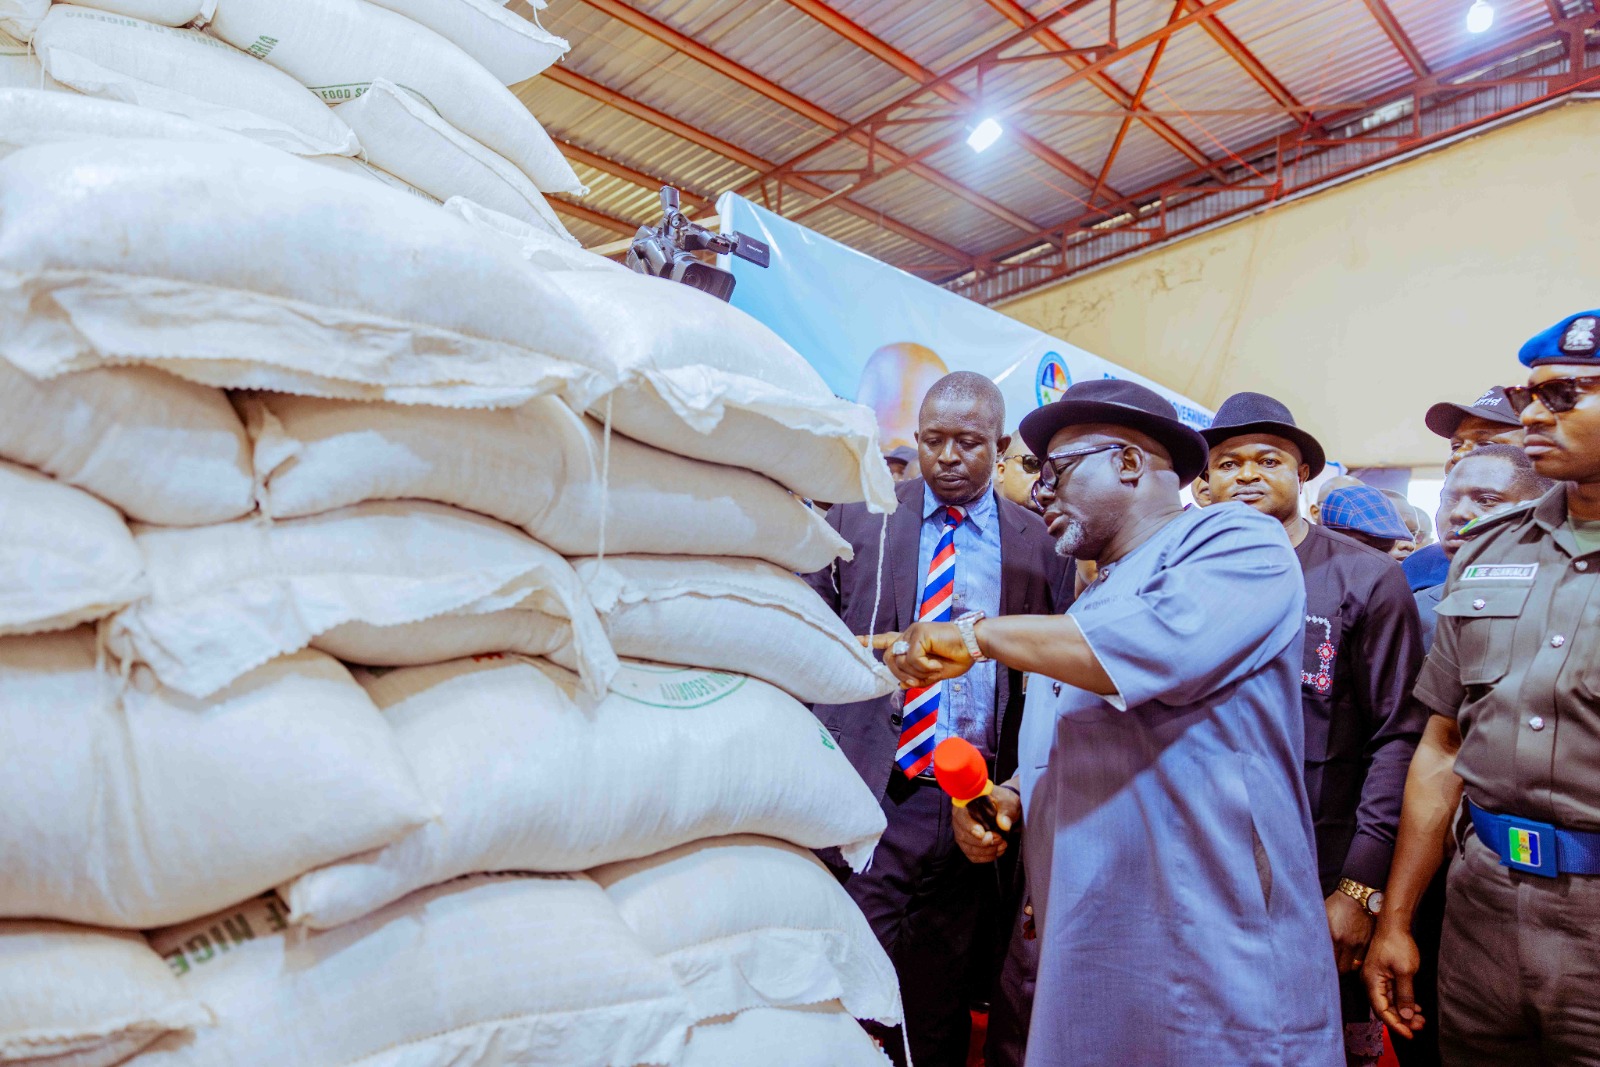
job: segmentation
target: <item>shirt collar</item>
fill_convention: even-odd
[[[989,525],[996,513],[994,488],[992,482],[976,500],[964,506],[967,521],[980,533]],[[934,496],[930,486],[924,483],[924,495],[923,518],[925,522],[948,506]]]

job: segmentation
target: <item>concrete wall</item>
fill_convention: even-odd
[[[1225,227],[1011,301],[997,309],[1214,406],[1236,390],[1257,390],[1282,398],[1336,459],[1350,466],[1434,467],[1444,459],[1443,444],[1420,421],[1427,405],[1441,399],[1471,400],[1488,386],[1523,380],[1514,353],[1526,338],[1571,312],[1600,304],[1600,103],[1572,103]]]

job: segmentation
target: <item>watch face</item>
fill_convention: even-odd
[[[1366,907],[1369,913],[1373,915],[1377,915],[1381,912],[1384,901],[1384,893],[1381,891],[1373,891],[1369,896],[1366,902]]]

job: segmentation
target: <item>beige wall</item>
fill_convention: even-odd
[[[998,310],[1214,406],[1236,390],[1256,390],[1277,396],[1346,465],[1433,466],[1443,460],[1443,445],[1420,422],[1427,405],[1441,399],[1471,400],[1488,386],[1522,380],[1515,351],[1526,338],[1573,312],[1600,304],[1600,105],[1574,102],[1307,198],[1018,299]]]

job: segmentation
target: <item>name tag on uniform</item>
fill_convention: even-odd
[[[1533,582],[1539,566],[1538,562],[1527,564],[1484,564],[1470,565],[1463,570],[1458,580],[1462,582],[1475,581],[1520,581]]]

